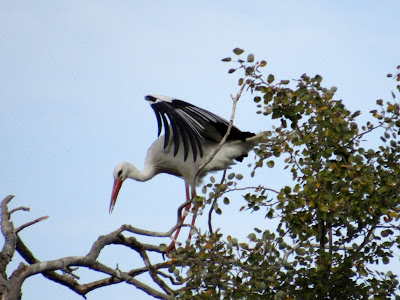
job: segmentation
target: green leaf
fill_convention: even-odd
[[[389,210],[388,208],[381,207],[380,209],[381,213],[386,214],[390,211]]]
[[[321,205],[320,208],[321,211],[326,212],[329,210],[328,206],[324,205]]]
[[[254,62],[254,61],[255,57],[254,59],[254,54],[249,54],[247,57],[247,62]]]
[[[270,168],[273,168],[275,164],[273,160],[271,160],[267,162],[267,166]]]
[[[160,244],[159,247],[160,251],[163,251],[161,252],[166,251],[167,247],[167,245],[165,244]]]
[[[270,83],[272,83],[275,79],[274,75],[272,74],[270,74],[267,78],[267,82]]]
[[[273,276],[270,276],[266,278],[267,281],[272,283],[273,281],[274,283],[275,279]]]
[[[193,297],[192,291],[190,290],[188,291],[186,291],[184,295],[184,298],[187,299],[192,299]]]
[[[254,72],[254,67],[252,66],[248,67],[246,67],[245,70],[245,75],[247,76],[251,76]],[[245,82],[248,83],[249,83],[250,80],[249,79]]]
[[[322,81],[322,76],[321,76],[317,74],[315,77],[315,81],[319,83]]]
[[[389,264],[390,260],[387,256],[383,256],[385,257],[382,257],[382,262],[385,264]]]
[[[363,268],[358,271],[361,276],[367,276],[368,274],[368,272]]]
[[[278,291],[275,296],[274,298],[277,299],[284,299],[286,295],[287,294],[283,291]]]
[[[242,249],[248,250],[249,248],[248,244],[246,243],[241,243],[239,244]]]
[[[235,48],[234,50],[233,48],[233,53],[237,55],[241,55],[244,51],[243,49],[239,48]]]
[[[254,233],[250,233],[248,236],[248,237],[251,241],[255,241],[256,239],[256,235]]]
[[[263,291],[267,288],[267,284],[264,282],[260,282],[259,284],[258,282],[257,290],[261,292],[262,291]]]
[[[267,64],[268,63],[264,60],[262,60],[259,65],[261,67],[265,67]]]
[[[284,188],[284,193],[286,194],[290,194],[292,189],[290,188],[292,187],[286,186]]]

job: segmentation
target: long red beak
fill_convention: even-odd
[[[113,213],[112,212],[116,203],[117,197],[123,182],[121,179],[115,179],[112,192],[110,205],[109,209],[109,213]]]

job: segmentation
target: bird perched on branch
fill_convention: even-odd
[[[109,211],[113,211],[119,191],[125,179],[129,178],[139,181],[146,181],[161,173],[166,173],[183,178],[185,183],[186,201],[192,200],[196,195],[196,187],[207,173],[227,169],[235,164],[235,160],[241,162],[259,141],[261,134],[256,134],[239,130],[236,126],[232,126],[224,144],[219,145],[227,131],[230,122],[208,111],[181,100],[159,95],[149,95],[144,98],[149,102],[155,113],[158,125],[158,137],[148,150],[143,171],[139,170],[129,162],[123,162],[117,165],[114,170],[114,182]],[[181,228],[178,228],[174,239],[167,251],[173,248]],[[185,207],[185,213],[182,217],[182,223],[190,207],[190,204]],[[194,225],[196,214],[193,215],[192,226]],[[160,136],[162,129],[164,129],[164,135]]]

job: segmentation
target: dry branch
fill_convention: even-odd
[[[27,227],[37,223],[41,221],[45,220],[49,217],[47,216],[43,216],[45,217],[41,217],[35,220],[34,220],[22,225],[15,230],[16,232],[17,233]]]
[[[14,196],[8,196],[1,203],[1,227],[5,242],[1,254],[0,268],[1,276],[1,282],[0,293],[1,299],[20,299],[21,295],[21,288],[25,280],[31,276],[41,274],[46,278],[67,287],[76,293],[85,297],[86,294],[98,288],[118,283],[123,282],[133,285],[148,294],[159,299],[165,299],[170,295],[174,295],[175,292],[159,277],[158,270],[168,268],[168,263],[164,263],[152,265],[147,255],[147,251],[163,253],[158,246],[140,243],[135,237],[125,237],[122,232],[132,232],[142,234],[145,232],[124,224],[118,229],[106,235],[99,237],[93,244],[88,254],[84,256],[75,256],[65,257],[49,261],[41,261],[35,257],[31,250],[25,245],[18,235],[19,231],[38,222],[46,219],[48,217],[42,217],[22,225],[16,229],[10,219],[10,215],[18,210],[29,211],[29,208],[23,207],[19,207],[8,211],[8,205]],[[107,246],[112,244],[125,246],[139,253],[144,262],[145,267],[135,269],[125,272],[111,268],[97,261],[102,250]],[[84,267],[104,274],[108,277],[85,284],[79,284],[79,277],[73,274],[75,267]],[[9,263],[15,254],[17,251],[28,264],[21,263],[14,271],[8,279],[6,269]],[[146,272],[149,273],[155,283],[165,291],[161,292],[138,280],[135,277]],[[144,231],[151,236],[157,236],[155,232]],[[159,236],[170,236],[168,232]]]

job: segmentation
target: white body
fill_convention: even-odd
[[[229,168],[236,163],[234,159],[247,154],[258,143],[261,133],[244,141],[227,141],[221,148],[216,155],[202,170],[197,178],[195,178],[197,172],[202,165],[206,162],[216,149],[218,145],[216,142],[205,141],[203,145],[203,158],[197,158],[195,163],[190,155],[185,162],[183,158],[183,147],[180,148],[176,156],[174,156],[171,150],[173,143],[170,143],[164,150],[164,136],[159,137],[150,147],[148,150],[143,171],[139,170],[130,163],[124,162],[116,166],[114,173],[116,179],[118,174],[122,169],[125,176],[139,181],[146,181],[152,178],[159,173],[166,173],[184,178],[186,182],[189,186],[194,186],[200,183],[202,178],[209,172],[224,170]]]

